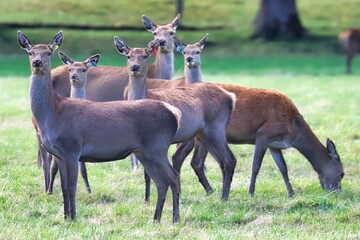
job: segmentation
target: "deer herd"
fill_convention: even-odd
[[[59,31],[49,44],[33,44],[21,31],[17,32],[18,41],[21,47],[28,52],[31,72],[30,81],[30,104],[38,142],[38,161],[42,164],[46,193],[52,193],[55,175],[59,170],[64,206],[64,217],[76,220],[76,191],[79,169],[87,190],[91,194],[85,162],[104,162],[124,159],[132,154],[132,166],[136,170],[138,159],[144,167],[145,181],[145,201],[149,200],[151,178],[157,187],[157,202],[154,217],[155,223],[160,220],[168,188],[171,188],[173,200],[173,222],[180,221],[179,205],[180,189],[180,173],[182,165],[187,156],[194,150],[191,165],[207,193],[214,192],[205,175],[205,161],[208,151],[218,163],[222,174],[222,200],[228,200],[234,171],[237,162],[228,144],[255,144],[253,157],[251,178],[248,193],[254,195],[256,179],[265,153],[268,148],[283,177],[289,196],[294,194],[288,175],[286,163],[282,153],[283,149],[294,147],[308,160],[318,175],[322,188],[329,191],[341,190],[341,180],[344,175],[343,167],[333,142],[328,138],[325,146],[319,141],[294,104],[287,96],[277,91],[253,88],[237,85],[203,82],[201,70],[201,53],[207,41],[207,34],[195,44],[185,44],[174,35],[179,24],[180,14],[171,23],[164,25],[155,24],[145,16],[141,17],[145,28],[155,36],[144,48],[133,48],[118,37],[114,37],[115,50],[127,58],[127,66],[96,66],[101,56],[96,54],[81,62],[75,61],[59,50],[58,54],[64,65],[51,70],[51,59],[56,49],[63,43],[63,32]],[[184,77],[172,80],[174,76],[174,48],[184,55]],[[172,165],[168,159],[169,145],[177,143],[177,148],[172,157]],[[148,64],[148,60],[152,55],[156,56],[154,63]]]

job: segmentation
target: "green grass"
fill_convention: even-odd
[[[171,224],[171,195],[169,191],[161,224],[153,224],[152,219],[156,198],[155,189],[152,184],[151,204],[147,205],[143,203],[144,185],[142,171],[135,173],[131,172],[129,160],[99,164],[88,164],[89,179],[94,194],[86,194],[83,182],[79,179],[77,199],[78,220],[74,223],[64,221],[62,211],[62,198],[58,178],[55,187],[54,194],[49,196],[43,193],[43,179],[41,169],[36,166],[36,139],[31,123],[28,95],[28,77],[0,77],[0,88],[7,90],[0,93],[0,121],[0,239],[126,239],[130,238],[179,239],[278,239],[359,239],[360,209],[359,201],[360,193],[360,133],[360,111],[357,105],[360,101],[358,77],[339,75],[277,74],[275,70],[273,74],[250,74],[246,73],[214,75],[204,72],[206,81],[234,83],[255,87],[272,88],[278,89],[291,97],[323,144],[327,136],[334,140],[344,165],[346,174],[342,184],[344,190],[340,193],[327,193],[322,190],[316,175],[307,161],[296,151],[292,149],[285,151],[291,181],[295,191],[294,198],[288,198],[281,176],[268,154],[265,158],[258,179],[255,197],[250,197],[246,194],[250,177],[253,146],[230,146],[238,160],[229,201],[224,203],[220,200],[221,192],[221,175],[218,167],[214,160],[209,157],[206,163],[208,177],[215,190],[214,194],[207,197],[186,160],[181,175],[182,190],[180,198],[181,223],[175,225]]]
[[[352,77],[344,75],[344,58],[337,42],[337,34],[346,28],[359,26],[360,16],[357,11],[360,0],[325,1],[297,0],[301,20],[312,36],[304,41],[279,41],[265,43],[259,40],[253,41],[248,38],[253,30],[252,22],[258,9],[258,1],[238,0],[210,1],[185,1],[185,10],[181,22],[186,26],[224,26],[224,30],[177,31],[177,36],[186,43],[193,43],[209,32],[209,41],[203,52],[202,67],[205,81],[231,83],[264,88],[277,89],[285,93],[291,98],[321,141],[325,143],[327,136],[335,142],[345,168],[345,177],[342,183],[343,189],[342,193],[327,193],[321,189],[317,176],[306,159],[293,149],[286,150],[284,154],[289,168],[289,176],[295,191],[294,198],[288,198],[281,176],[270,156],[266,154],[258,179],[255,197],[247,196],[247,189],[250,179],[253,146],[243,145],[231,146],[238,161],[229,200],[226,204],[221,201],[221,173],[215,161],[209,157],[206,162],[208,178],[216,192],[208,197],[204,192],[190,166],[188,158],[184,164],[181,176],[182,190],[180,198],[181,223],[171,224],[171,195],[169,190],[161,224],[152,224],[156,198],[155,188],[152,184],[151,204],[143,204],[144,186],[142,171],[132,173],[129,160],[98,164],[88,164],[88,172],[93,194],[87,194],[83,182],[79,179],[77,199],[78,219],[76,223],[63,221],[63,204],[58,178],[56,182],[54,194],[49,196],[44,193],[42,171],[36,164],[37,143],[31,121],[28,92],[29,78],[29,65],[26,53],[19,47],[16,38],[16,29],[1,29],[0,34],[0,182],[0,239],[199,239],[360,239],[360,108],[359,59],[355,58]],[[139,0],[101,1],[78,1],[2,0],[0,4],[0,22],[85,24],[119,26],[125,25],[141,26],[141,15],[145,14],[157,23],[168,23],[175,14],[174,1],[151,0],[146,4]],[[65,29],[63,43],[60,49],[76,60],[83,60],[94,53],[101,53],[100,65],[125,65],[125,58],[117,54],[113,45],[113,35],[123,38],[132,47],[143,47],[153,38],[149,32],[109,31],[76,31]],[[22,29],[33,43],[45,43],[50,41],[58,29]],[[175,72],[176,76],[183,75],[183,58],[177,53]],[[53,67],[61,65],[58,56],[53,57]]]

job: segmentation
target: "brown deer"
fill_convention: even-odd
[[[360,29],[349,29],[345,31],[340,33],[338,37],[340,44],[343,46],[346,58],[346,71],[349,75],[351,73],[351,69],[352,61],[355,56],[355,55],[360,53]]]
[[[59,57],[63,62],[69,69],[69,79],[71,86],[71,91],[70,98],[86,99],[86,89],[87,76],[88,72],[91,68],[96,67],[100,57],[99,53],[90,57],[83,62],[78,62],[73,60],[61,52],[58,52]],[[57,163],[51,158],[50,173],[50,180],[48,192],[51,194],[53,190],[53,186],[55,177],[58,171]],[[91,190],[87,175],[87,171],[86,166],[84,162],[80,162],[79,165],[80,172],[85,184],[86,190],[91,194]]]
[[[152,49],[157,48],[158,41],[154,40],[148,44],[148,48],[129,48],[123,40],[115,36],[114,43],[119,53],[127,57],[128,70],[129,76],[129,83],[127,96],[129,100],[142,99],[152,99],[164,101],[176,107],[181,111],[182,115],[180,126],[173,140],[173,143],[178,143],[197,137],[207,148],[220,165],[223,176],[223,186],[222,199],[227,200],[229,195],[232,178],[236,164],[236,160],[227,144],[226,139],[225,132],[234,104],[234,96],[211,83],[199,83],[190,85],[186,87],[173,88],[170,93],[168,90],[147,90],[146,84],[147,78],[147,59],[151,55]],[[146,196],[145,200],[148,201],[149,187],[149,178],[146,178]]]
[[[308,159],[319,176],[321,186],[326,190],[338,190],[342,188],[340,182],[344,174],[342,165],[334,144],[331,140],[327,140],[326,148],[322,145],[301,115],[296,107],[287,96],[277,91],[260,89],[227,84],[216,84],[219,86],[236,95],[236,104],[228,125],[226,134],[228,143],[235,144],[255,144],[255,150],[253,162],[253,168],[249,190],[249,194],[253,195],[255,188],[255,183],[266,149],[268,148],[282,175],[286,185],[289,197],[294,194],[293,189],[289,181],[287,167],[282,154],[282,149],[292,147],[296,148]],[[185,63],[185,77],[174,81],[192,83],[197,82],[201,82],[201,74],[200,55],[201,51],[204,46],[204,40],[194,45],[186,45],[177,40],[175,42],[182,51]],[[211,193],[212,189],[205,175],[204,168],[204,163],[207,152],[206,147],[197,143],[195,149],[191,164],[206,192]],[[179,172],[186,157],[194,147],[194,141],[187,141],[179,145],[177,150],[172,159],[174,168]],[[169,88],[170,92],[174,85],[170,84],[166,81],[151,81],[147,88]]]
[[[128,75],[126,66],[117,67],[113,66],[97,66],[99,67],[89,70],[86,88],[87,98],[89,100],[102,102],[107,101],[123,100],[124,89],[128,84]],[[156,61],[149,66],[148,77],[152,77],[157,76],[162,79],[170,79],[173,77],[174,67],[174,55],[172,50],[174,47],[174,42],[173,38],[180,21],[180,15],[179,13],[170,24],[162,25],[157,25],[145,16],[141,17],[145,28],[154,33],[154,39],[158,39],[162,43],[156,52]],[[55,92],[60,95],[68,98],[70,95],[71,88],[69,80],[69,72],[67,66],[61,66],[52,70],[51,73],[52,80]],[[38,141],[38,163],[41,163],[43,169],[45,182],[45,191],[49,192],[50,173],[49,172],[49,161],[47,158],[47,153],[41,145],[41,140],[38,133],[36,134]],[[136,160],[132,158],[132,169],[136,170],[138,165]],[[39,128],[35,125],[34,126],[36,131]],[[33,121],[33,125],[37,123]]]
[[[133,152],[141,162],[147,172],[154,181],[157,187],[158,193],[157,205],[155,210],[154,221],[160,221],[167,190],[171,187],[173,198],[173,221],[178,222],[180,218],[179,213],[179,176],[167,159],[167,151],[177,131],[181,117],[180,110],[166,103],[149,99],[134,101],[93,102],[86,100],[63,97],[55,93],[51,80],[51,57],[55,49],[62,44],[63,35],[61,31],[54,37],[50,44],[40,44],[32,45],[28,38],[18,30],[18,41],[20,46],[28,52],[31,70],[30,85],[30,102],[31,110],[38,127],[44,149],[54,156],[60,172],[62,193],[63,194],[65,219],[76,220],[76,206],[75,201],[79,162],[102,162],[123,159]]]

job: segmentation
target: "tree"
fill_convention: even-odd
[[[183,13],[183,0],[176,0],[176,16],[179,12],[180,13],[182,17]]]
[[[307,35],[307,31],[302,25],[298,16],[296,5],[296,0],[261,0],[261,3],[259,11],[254,21],[255,27],[255,31],[252,37],[255,38],[261,38],[265,40],[272,40],[280,36],[293,37],[291,38],[299,39],[303,38]]]

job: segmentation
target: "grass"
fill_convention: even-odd
[[[77,199],[78,220],[74,223],[64,222],[62,212],[62,199],[58,178],[55,187],[54,194],[49,196],[43,193],[43,181],[41,169],[36,166],[36,141],[31,123],[28,99],[28,77],[1,77],[0,88],[8,90],[1,92],[0,119],[0,222],[0,238],[21,239],[126,239],[130,238],[179,239],[231,239],[235,238],[252,239],[278,239],[282,238],[313,239],[352,239],[359,238],[360,210],[359,200],[360,186],[360,149],[359,145],[360,111],[358,107],[360,86],[356,76],[335,75],[279,74],[273,73],[255,75],[246,73],[214,75],[205,73],[204,80],[242,84],[247,86],[279,89],[291,97],[322,142],[328,137],[334,140],[343,162],[346,175],[343,181],[343,191],[339,193],[327,193],[322,190],[316,175],[307,161],[295,150],[285,150],[290,176],[295,192],[294,198],[288,198],[281,176],[267,153],[258,180],[255,196],[251,198],[246,194],[251,172],[252,145],[231,146],[238,161],[229,201],[224,203],[220,200],[221,190],[221,175],[218,167],[214,160],[209,158],[206,163],[208,177],[215,190],[214,194],[207,197],[186,160],[181,175],[182,188],[181,199],[181,223],[171,225],[171,193],[168,194],[161,224],[152,224],[152,219],[156,198],[154,186],[150,205],[143,204],[144,185],[142,171],[131,173],[129,160],[99,164],[88,164],[89,179],[94,194],[87,194],[81,179],[79,179]]]
[[[304,41],[279,41],[266,43],[248,39],[253,30],[252,22],[258,9],[258,2],[244,0],[210,1],[185,1],[185,11],[180,22],[186,26],[224,26],[224,30],[214,30],[193,32],[178,30],[176,35],[186,43],[194,43],[208,31],[210,41],[204,48],[202,66],[205,81],[240,84],[253,87],[277,89],[285,93],[292,99],[323,144],[328,136],[335,142],[345,168],[345,177],[342,183],[343,191],[339,193],[327,193],[321,189],[317,176],[307,161],[296,150],[290,149],[284,153],[295,195],[289,199],[281,175],[267,153],[258,178],[255,197],[247,196],[247,189],[250,179],[253,146],[244,145],[230,146],[238,160],[229,200],[225,203],[221,201],[221,174],[215,161],[209,157],[206,162],[208,179],[215,190],[214,194],[207,196],[199,183],[189,164],[189,158],[184,164],[181,176],[182,190],[180,198],[181,223],[171,224],[171,193],[168,194],[161,224],[152,224],[156,195],[153,185],[150,205],[143,203],[144,185],[142,171],[132,173],[129,160],[98,164],[88,164],[88,172],[93,194],[87,194],[83,182],[79,179],[77,199],[78,218],[76,223],[63,221],[61,189],[57,178],[53,195],[46,195],[43,191],[42,171],[36,164],[36,140],[31,121],[28,92],[29,63],[25,52],[19,48],[16,38],[16,29],[1,29],[0,38],[0,141],[0,239],[193,239],[360,239],[360,108],[359,59],[354,59],[352,76],[344,76],[344,60],[336,38],[337,34],[344,29],[357,26],[360,16],[355,9],[359,6],[360,0],[297,1],[301,20],[311,35]],[[0,22],[79,24],[122,26],[141,26],[140,15],[145,14],[157,23],[168,23],[175,14],[175,1],[153,0],[146,4],[139,0],[101,1],[73,1],[1,0],[0,7],[5,14],[0,14]],[[61,50],[78,60],[86,59],[92,53],[101,53],[101,65],[125,65],[125,59],[116,53],[112,40],[114,35],[121,36],[131,47],[144,46],[152,37],[149,32],[107,31],[76,31],[64,29],[65,38]],[[58,29],[22,29],[33,43],[50,41]],[[182,75],[183,58],[177,54],[175,69],[176,75]],[[53,57],[53,67],[61,64],[59,58]]]

